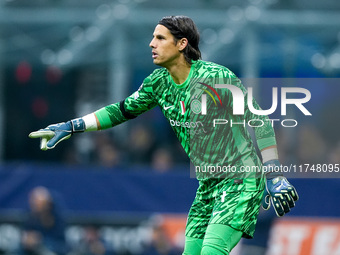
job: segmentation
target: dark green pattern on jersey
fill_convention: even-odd
[[[124,107],[127,112],[132,115],[137,116],[149,110],[158,105],[169,122],[194,166],[207,166],[211,165],[232,166],[239,168],[245,166],[261,165],[248,132],[242,125],[235,125],[231,128],[230,125],[219,125],[213,128],[212,124],[212,120],[216,118],[223,119],[239,123],[251,119],[263,119],[265,125],[259,128],[255,128],[255,134],[259,145],[261,145],[261,141],[266,141],[266,146],[275,145],[274,132],[270,122],[265,120],[267,117],[255,115],[248,110],[247,104],[245,104],[245,116],[236,116],[232,115],[233,102],[230,91],[226,89],[216,89],[222,100],[222,107],[216,98],[218,105],[217,107],[208,95],[207,100],[208,115],[196,114],[189,109],[193,100],[199,100],[205,91],[201,89],[210,90],[200,83],[204,83],[214,87],[215,84],[231,84],[236,86],[242,90],[246,96],[246,90],[237,77],[228,69],[224,67],[210,62],[196,61],[192,66],[190,74],[186,82],[181,86],[175,85],[168,72],[165,68],[157,69],[143,81],[142,85],[139,89],[125,100]],[[121,113],[118,104],[113,104],[105,108],[110,117],[113,126],[117,125],[127,120]],[[201,180],[213,177],[225,177],[227,176],[209,175],[198,173],[197,178]],[[185,110],[185,114],[181,106],[181,102],[184,102]],[[254,100],[254,107],[258,109],[260,108]],[[254,189],[254,187],[249,187],[249,189]]]

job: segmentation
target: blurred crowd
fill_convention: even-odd
[[[75,243],[70,242],[66,237],[66,232],[68,224],[65,215],[65,208],[60,206],[62,199],[57,197],[52,191],[43,186],[37,186],[30,191],[28,201],[29,206],[26,219],[21,223],[21,240],[18,249],[10,252],[0,251],[1,254],[15,255],[116,255],[114,254],[126,255],[131,254],[126,250],[116,251],[106,243],[101,234],[99,225],[89,224],[83,226],[79,240]],[[181,248],[177,247],[173,245],[162,224],[161,220],[150,220],[149,226],[150,232],[150,236],[149,240],[140,251],[132,254],[146,255],[174,255],[181,254]]]
[[[64,235],[65,233],[66,224],[57,205],[56,200],[52,196],[49,190],[44,187],[40,186],[32,190],[29,195],[29,210],[27,219],[23,222],[23,229],[21,243],[19,251],[19,254],[26,255],[47,255],[66,254],[67,248]]]

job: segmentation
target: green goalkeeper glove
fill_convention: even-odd
[[[266,210],[270,209],[270,204],[272,204],[277,215],[280,217],[289,212],[291,208],[295,207],[295,202],[299,199],[298,195],[294,186],[290,184],[286,178],[280,173],[272,172],[266,173],[266,186],[263,197],[262,203],[262,207]],[[278,160],[271,160],[263,164],[265,168],[266,167],[269,169],[275,167],[280,167],[280,164]]]
[[[58,143],[62,141],[70,138],[73,133],[85,132],[85,123],[83,119],[81,118],[77,118],[79,119],[74,119],[70,121],[50,125],[43,129],[37,130],[39,131],[31,132],[29,135],[30,138],[40,138],[40,149],[42,150],[53,149]]]

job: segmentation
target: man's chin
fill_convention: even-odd
[[[153,62],[154,64],[162,67],[164,66],[161,64],[164,64],[160,61],[157,61],[157,59],[154,59]]]

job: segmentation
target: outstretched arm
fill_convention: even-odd
[[[70,138],[75,133],[79,133],[87,131],[93,131],[107,129],[120,124],[130,119],[132,119],[158,105],[153,96],[152,85],[149,81],[148,83],[143,83],[140,89],[124,100],[118,103],[112,104],[102,108],[81,118],[77,118],[69,121],[50,125],[44,128],[29,134],[29,138],[41,138],[40,146],[41,150],[53,149],[60,142]]]
[[[79,133],[87,131],[93,131],[105,129],[109,128],[124,122],[130,118],[134,118],[135,116],[124,114],[124,110],[120,110],[124,103],[122,102],[105,107],[93,113],[87,115],[81,118],[74,119],[69,121],[50,125],[45,128],[39,130],[31,133],[29,135],[30,138],[41,138],[40,146],[41,150],[46,150],[55,148],[56,145],[62,141],[69,139],[74,133]]]

